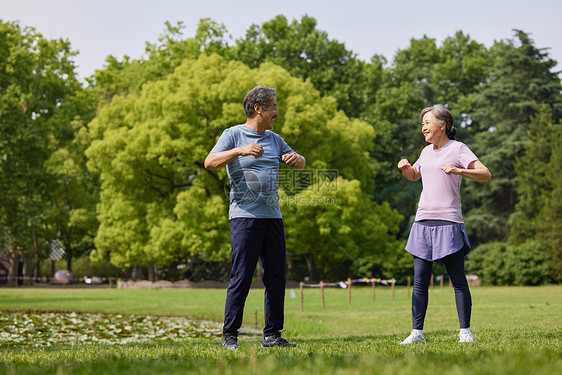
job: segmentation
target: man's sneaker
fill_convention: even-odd
[[[464,343],[473,342],[474,340],[474,336],[470,331],[469,329],[461,329],[459,335],[459,343]]]
[[[222,347],[227,349],[234,350],[238,348],[238,340],[236,335],[230,334],[224,334],[223,336],[222,343]]]
[[[399,344],[402,345],[407,345],[415,343],[425,343],[425,340],[422,332],[420,331],[412,331],[412,332],[404,341]]]
[[[263,348],[276,346],[283,347],[298,347],[298,345],[290,343],[286,340],[282,338],[280,333],[279,333],[269,336],[264,336],[261,342],[262,349]]]

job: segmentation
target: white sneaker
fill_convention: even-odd
[[[414,343],[425,343],[425,340],[422,332],[420,331],[412,331],[412,332],[404,341],[399,344],[402,345],[408,345]]]
[[[469,329],[461,329],[459,335],[459,343],[464,343],[473,342],[474,340],[474,336],[470,331]]]

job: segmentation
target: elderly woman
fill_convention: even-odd
[[[474,337],[469,328],[470,322],[472,301],[464,270],[464,257],[471,249],[462,215],[460,189],[462,177],[466,177],[476,181],[482,182],[491,180],[491,173],[465,144],[454,140],[456,131],[453,126],[454,118],[444,105],[436,105],[421,110],[420,119],[425,140],[430,144],[423,149],[418,160],[412,166],[406,158],[399,161],[398,166],[408,181],[416,181],[422,179],[423,188],[419,202],[416,217],[405,249],[414,256],[414,280],[412,300],[412,312],[413,332],[400,344],[426,343],[422,332],[428,303],[428,288],[432,272],[433,262],[437,261],[445,267],[453,285],[460,327],[459,342],[472,342]]]

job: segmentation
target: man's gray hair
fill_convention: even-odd
[[[454,127],[454,119],[452,115],[449,111],[445,106],[440,104],[438,104],[428,107],[422,110],[419,117],[419,121],[422,122],[425,114],[432,111],[440,126],[446,126],[445,132],[449,139],[454,139],[456,133],[456,129]]]
[[[256,86],[249,92],[246,95],[243,102],[244,106],[244,110],[247,118],[252,118],[254,114],[254,110],[255,104],[259,105],[265,110],[267,109],[268,105],[276,96],[276,90],[273,88],[265,86]]]

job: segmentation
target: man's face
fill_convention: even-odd
[[[275,98],[268,103],[267,109],[262,108],[260,113],[261,121],[263,124],[266,130],[270,130],[273,129],[273,125],[274,121],[279,114],[277,110],[277,102]]]

